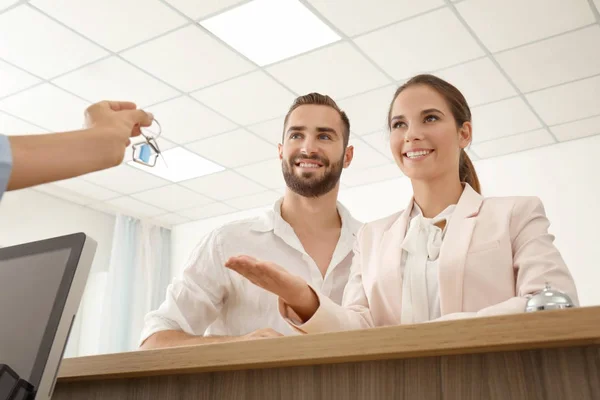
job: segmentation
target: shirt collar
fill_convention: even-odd
[[[429,221],[433,224],[435,224],[442,220],[446,219],[448,222],[450,218],[456,207],[456,204],[450,205],[436,216],[437,217],[431,218],[424,218],[422,211],[416,202],[414,202],[412,210],[410,216],[411,219],[415,217],[421,215],[424,220]]]
[[[257,218],[255,222],[251,226],[251,230],[258,232],[267,232],[275,230],[275,227],[288,226],[290,225],[281,217],[281,207],[283,200],[283,196],[275,202],[271,208]],[[339,202],[337,202],[337,209],[340,215],[342,222],[342,229],[341,238],[346,238],[353,241],[359,229],[362,224],[352,216],[345,206],[344,206]]]

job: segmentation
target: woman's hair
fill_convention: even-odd
[[[465,98],[457,88],[444,80],[433,75],[427,74],[421,74],[413,77],[397,89],[390,105],[388,113],[388,128],[390,128],[392,108],[394,102],[400,93],[409,87],[419,85],[425,85],[435,90],[444,98],[448,105],[455,120],[457,127],[461,128],[465,122],[471,122],[471,111]],[[460,153],[459,174],[461,182],[467,182],[476,192],[481,193],[479,180],[473,164],[463,148]]]

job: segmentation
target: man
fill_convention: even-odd
[[[140,135],[140,126],[151,126],[153,115],[136,108],[135,103],[103,101],[92,105],[85,111],[86,129],[75,131],[38,135],[8,136],[0,135],[0,200],[5,190],[15,190],[74,177],[119,165],[122,161],[131,137]]]
[[[360,225],[337,201],[340,177],[343,169],[350,165],[353,155],[353,147],[348,145],[350,126],[348,118],[330,97],[312,93],[296,99],[285,118],[282,142],[278,149],[287,188],[283,198],[276,202],[272,209],[260,216],[228,224],[207,235],[195,249],[181,277],[177,278],[168,288],[165,302],[157,310],[147,314],[141,338],[141,348],[145,349],[252,339],[285,335],[294,333],[279,315],[277,297],[259,288],[223,265],[229,257],[244,254],[272,260],[286,266],[291,273],[301,276],[337,303],[341,303],[343,291],[348,279],[356,233]]]

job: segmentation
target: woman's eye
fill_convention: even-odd
[[[406,125],[404,122],[397,121],[399,122],[394,123],[392,126],[393,129],[397,129],[402,127]]]
[[[439,119],[437,116],[433,115],[430,115],[425,118],[425,122],[433,122],[438,120]]]

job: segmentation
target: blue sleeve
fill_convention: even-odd
[[[7,136],[0,135],[0,201],[7,188],[8,182],[11,174],[12,166],[12,155],[10,143]]]

